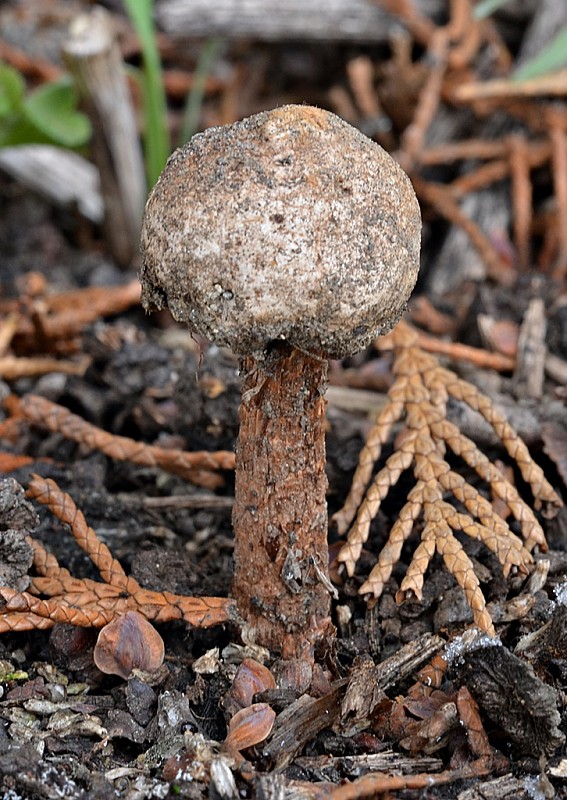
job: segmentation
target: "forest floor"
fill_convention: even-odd
[[[473,617],[464,592],[437,554],[429,563],[421,598],[395,599],[422,532],[417,524],[376,602],[358,594],[414,482],[407,470],[379,509],[353,577],[331,564],[335,635],[308,676],[245,638],[236,622],[201,630],[177,619],[157,625],[166,647],[164,665],[123,678],[95,667],[96,628],[58,624],[47,629],[5,630],[0,637],[0,797],[6,798],[336,798],[380,796],[457,798],[461,800],[567,797],[567,513],[538,517],[549,548],[536,547],[530,575],[512,571],[506,579],[497,558],[477,540],[458,537],[477,574],[498,638],[470,635]],[[422,271],[405,319],[421,331],[420,344],[457,375],[476,385],[505,414],[558,494],[566,496],[567,468],[567,87],[484,91],[567,21],[554,15],[561,3],[513,4],[514,10],[481,24],[471,20],[467,1],[453,3],[452,36],[435,36],[449,16],[420,17],[413,4],[386,2],[398,19],[388,42],[223,40],[205,85],[199,128],[227,122],[285,102],[309,102],[339,113],[392,151],[410,175],[421,203],[424,222]],[[193,482],[158,467],[115,458],[91,445],[87,428],[74,441],[59,422],[46,431],[45,420],[55,406],[43,405],[35,422],[18,402],[36,396],[115,436],[184,451],[234,451],[238,429],[240,366],[234,354],[192,336],[165,312],[147,316],[139,304],[136,257],[127,268],[116,266],[100,227],[7,174],[0,171],[0,395],[5,406],[0,423],[0,585],[20,592],[29,587],[27,537],[34,536],[78,579],[100,579],[92,561],[49,507],[23,495],[34,475],[53,480],[71,498],[99,539],[144,590],[227,598],[231,590],[233,471],[224,468]],[[338,512],[347,496],[362,446],[393,382],[392,355],[376,347],[330,366],[327,415],[328,514]],[[34,3],[12,0],[0,14],[0,57],[22,69],[31,87],[40,81],[47,62],[60,69],[59,49],[69,18],[93,4],[60,0]],[[191,84],[202,42],[181,42],[166,31],[161,37],[172,132],[179,131],[183,94]],[[507,476],[529,506],[534,498],[501,443],[479,415],[454,399],[446,414]],[[227,734],[246,680],[257,688],[246,731]],[[139,64],[139,50],[117,3],[105,3],[116,23],[128,62]],[[470,468],[455,457],[450,464],[507,518],[501,502]],[[266,706],[276,713],[269,735],[245,738],[264,725]],[[339,537],[331,524],[331,557],[338,553]],[[394,438],[378,466],[399,445]]]

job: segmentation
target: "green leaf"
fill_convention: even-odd
[[[531,79],[537,77],[542,74],[558,69],[567,65],[567,26],[563,26],[551,42],[544,48],[542,52],[533,58],[520,68],[514,72],[513,77],[514,81],[521,81]]]
[[[23,77],[20,72],[6,65],[0,64],[0,118],[16,110],[21,106],[25,91],[25,82]]]
[[[0,120],[0,147],[21,145],[28,144],[39,144],[52,143],[52,140],[44,134],[21,114],[14,114]]]
[[[77,109],[78,97],[73,85],[67,78],[60,81],[43,85],[28,96],[24,102],[23,109],[26,120],[40,131],[47,139],[60,146],[71,148],[77,148],[87,143],[91,134],[91,128],[89,118]]]

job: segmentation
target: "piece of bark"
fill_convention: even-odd
[[[71,25],[69,37],[64,47],[65,60],[78,85],[82,100],[93,126],[92,153],[99,170],[105,209],[104,227],[113,257],[120,266],[129,266],[138,252],[142,215],[147,193],[142,153],[134,112],[126,80],[123,63],[111,15],[99,6],[90,13],[78,16]]]
[[[0,533],[0,585],[5,586],[20,592],[26,591],[29,587],[30,579],[27,573],[33,561],[33,550],[26,540],[25,532],[8,529]]]
[[[551,754],[566,740],[558,726],[562,720],[558,710],[558,694],[552,687],[544,683],[535,674],[531,666],[502,646],[481,646],[464,653],[457,667],[458,680],[466,685],[481,709],[497,727],[501,729],[515,746],[519,753],[532,756]]]
[[[36,529],[39,523],[39,519],[31,503],[26,499],[23,487],[14,478],[3,478],[0,482],[0,530],[4,531],[11,529],[31,533]]]
[[[545,674],[552,676],[560,676],[564,681],[567,676],[567,606],[560,602],[555,604],[551,619],[535,632],[526,635],[517,645],[516,652],[528,659],[540,675]]]
[[[335,682],[330,692],[322,697],[314,699],[307,695],[303,695],[279,714],[274,725],[270,741],[266,747],[262,748],[262,756],[268,759],[276,770],[284,769],[293,759],[298,752],[321,731],[332,726],[339,714],[341,701],[347,680],[343,679]]]
[[[298,757],[294,763],[306,771],[313,770],[324,777],[327,771],[332,774],[335,769],[343,776],[349,778],[359,777],[362,772],[382,772],[408,774],[414,774],[420,772],[440,772],[444,766],[441,759],[430,756],[418,756],[386,750],[378,753],[365,753],[360,755],[332,756]]]
[[[530,302],[520,329],[516,359],[516,364],[513,377],[513,387],[515,395],[518,399],[529,398],[538,400],[542,398],[544,379],[546,352],[546,339],[547,323],[544,302],[542,298],[533,298]]]
[[[231,40],[252,39],[263,41],[304,40],[325,42],[338,41],[363,42],[387,42],[394,29],[400,22],[385,12],[372,0],[282,0],[277,3],[265,0],[162,0],[156,4],[156,16],[160,27],[170,36],[180,38],[218,37]],[[415,7],[421,15],[431,17],[445,10],[444,0],[415,0]]]
[[[100,224],[104,216],[104,207],[100,189],[99,171],[91,162],[74,152],[50,145],[21,145],[0,148],[0,169],[12,177],[58,206],[71,209],[76,208],[79,213],[94,224]]]
[[[407,644],[392,656],[377,664],[365,663],[352,671],[344,698],[341,705],[341,732],[349,736],[362,731],[370,725],[370,719],[373,711],[383,697],[386,690],[409,677],[422,665],[440,650],[444,643],[440,637],[426,634]]]
[[[526,797],[524,780],[515,777],[510,773],[492,780],[479,782],[475,781],[473,786],[459,793],[456,800],[510,800],[513,798],[521,798]]]
[[[38,517],[33,507],[25,497],[24,490],[17,481],[12,478],[0,479],[0,586],[6,586],[21,592],[27,590],[30,582],[28,571],[33,561],[33,549],[26,539],[35,529],[39,523]]]

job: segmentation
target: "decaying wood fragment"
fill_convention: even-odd
[[[455,666],[459,678],[469,689],[483,711],[494,724],[498,725],[522,752],[528,755],[552,754],[566,739],[558,727],[561,719],[558,709],[558,696],[555,690],[537,677],[531,666],[502,646],[482,646],[466,650]]]
[[[432,658],[444,645],[443,640],[439,637],[426,634],[401,648],[397,653],[375,665],[371,662],[352,669],[341,708],[340,730],[346,735],[352,735],[366,729],[370,724],[372,715],[376,707],[384,696],[385,691],[410,677],[424,662]]]
[[[514,391],[517,398],[541,399],[543,395],[543,390],[546,355],[546,342],[547,322],[544,301],[538,297],[530,302],[520,329],[513,381]]]
[[[304,695],[285,709],[277,718],[272,733],[270,741],[263,749],[263,755],[271,761],[275,769],[280,770],[289,764],[297,753],[320,731],[332,726],[340,712],[340,703],[347,683],[346,679],[341,679],[333,685],[331,691],[319,698],[314,698]]]

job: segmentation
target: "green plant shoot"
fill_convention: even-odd
[[[144,138],[146,170],[149,185],[153,186],[165,164],[170,151],[170,144],[167,126],[167,108],[165,92],[163,84],[161,62],[157,44],[156,33],[153,18],[153,7],[152,0],[123,0],[129,17],[141,43],[143,64],[142,81],[145,125]]]
[[[544,47],[541,52],[515,71],[513,75],[514,81],[530,80],[548,72],[567,66],[567,26],[563,26],[549,44]],[[474,8],[473,15],[475,19],[483,19],[506,5],[511,0],[482,0]]]
[[[563,26],[549,44],[538,55],[534,57],[514,73],[513,77],[515,81],[520,81],[534,78],[542,74],[556,70],[561,68],[567,66],[567,26]]]

